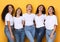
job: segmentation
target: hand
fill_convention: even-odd
[[[12,40],[14,40],[14,37],[12,33],[11,36]]]
[[[53,34],[51,32],[50,38],[53,39]]]

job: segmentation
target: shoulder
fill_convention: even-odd
[[[31,16],[35,17],[36,15],[33,13],[31,13]]]
[[[12,17],[11,16],[8,12],[5,17],[8,18]]]
[[[21,19],[23,19],[23,16],[20,16]]]
[[[15,18],[17,18],[13,16],[13,20]]]
[[[24,13],[23,16],[26,16],[27,14],[28,13]]]
[[[57,19],[57,16],[55,15],[52,16],[54,17],[52,18]]]
[[[30,14],[34,15],[36,14],[32,13]]]
[[[54,15],[52,16],[56,18],[56,15]]]
[[[6,16],[10,16],[9,12],[8,14],[7,12]]]
[[[49,15],[45,15],[45,19],[49,19],[51,17]]]
[[[37,17],[37,14],[34,16]]]
[[[42,14],[42,16],[48,16],[46,14]]]

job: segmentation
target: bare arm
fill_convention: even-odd
[[[6,22],[8,23],[8,28],[11,36],[13,34],[11,29],[10,22],[11,21]]]
[[[36,28],[36,24],[35,20],[33,21],[34,23],[35,28]]]
[[[56,30],[57,26],[58,25],[54,25],[54,29],[53,29],[52,33],[53,35]]]
[[[23,27],[25,27],[25,21],[22,21]]]
[[[54,33],[56,30],[57,25],[55,25],[53,30],[50,36],[51,40],[53,38],[54,34]]]

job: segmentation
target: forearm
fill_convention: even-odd
[[[58,26],[55,25],[53,30],[52,33],[53,35],[56,30],[56,27]]]
[[[11,29],[10,22],[8,22],[8,27],[10,34],[11,36],[12,34],[12,30]]]
[[[8,26],[9,30],[11,36],[13,34],[10,26],[9,27]]]
[[[25,21],[22,22],[23,26],[24,28],[25,26]]]

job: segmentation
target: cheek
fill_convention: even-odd
[[[48,10],[49,13],[52,13],[52,10]]]
[[[32,9],[32,7],[29,8]]]
[[[22,13],[20,12],[22,11],[17,11],[18,14]]]
[[[53,12],[51,9],[50,12]]]
[[[38,8],[39,11],[42,9]]]
[[[42,11],[44,9],[41,7],[39,7],[38,10]]]
[[[29,6],[30,7],[26,8],[31,10],[33,8]]]
[[[43,11],[43,7],[41,7],[41,11]]]
[[[48,11],[52,13],[53,11],[53,9],[51,7]]]
[[[22,11],[17,12],[20,14],[21,12]]]
[[[10,9],[8,10],[12,12],[12,9]]]
[[[37,9],[40,10],[40,8]]]
[[[43,11],[43,8],[41,8],[41,11]]]

